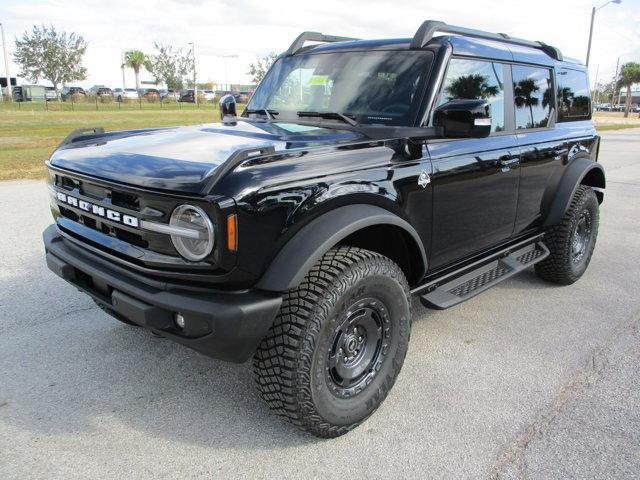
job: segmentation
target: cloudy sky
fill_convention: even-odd
[[[45,23],[80,34],[90,43],[84,62],[90,76],[81,85],[106,84],[114,87],[122,84],[120,55],[122,51],[135,48],[152,53],[154,40],[187,50],[189,42],[195,42],[199,81],[206,80],[222,83],[248,82],[247,67],[256,56],[285,50],[297,34],[305,30],[364,38],[411,37],[424,18],[442,20],[452,24],[505,33],[515,36],[545,41],[560,48],[565,55],[585,60],[592,0],[473,0],[423,1],[396,0],[392,2],[375,0],[235,0],[231,1],[153,0],[1,0],[0,5],[0,21],[4,26],[10,55],[13,49],[14,39],[35,24]],[[597,11],[591,62],[591,81],[595,80],[597,67],[599,81],[609,79],[614,75],[617,56],[621,63],[632,60],[640,61],[640,0],[623,0],[622,5],[610,4]],[[133,86],[133,73],[127,72],[127,84]],[[607,0],[598,0],[594,6],[601,6]],[[16,66],[10,63],[11,74],[15,74]],[[0,61],[0,70],[4,77],[4,63]],[[141,79],[151,79],[147,73]]]

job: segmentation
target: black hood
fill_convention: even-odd
[[[267,123],[239,121],[235,125],[215,124],[111,132],[64,145],[53,153],[50,159],[51,166],[125,184],[154,189],[200,194],[204,194],[209,180],[216,170],[237,151],[243,149],[272,147],[276,153],[292,149],[302,149],[331,144],[349,143],[363,139],[363,135],[353,131],[332,129],[286,123]]]

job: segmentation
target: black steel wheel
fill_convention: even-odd
[[[580,213],[572,233],[572,248],[571,252],[572,256],[572,260],[574,263],[578,263],[584,258],[589,246],[591,238],[592,226],[592,219],[589,210],[585,208]]]
[[[384,400],[398,375],[406,354],[410,334],[411,312],[408,286],[402,270],[388,258],[367,250],[344,246],[330,250],[312,269],[299,287],[285,294],[280,312],[254,356],[254,371],[259,392],[271,409],[305,431],[324,438],[339,436],[354,428],[371,415]]]
[[[343,398],[355,395],[370,383],[379,371],[389,347],[392,325],[388,310],[380,299],[366,298],[351,305],[342,315],[334,331],[330,349],[327,360],[327,383],[335,395]]]

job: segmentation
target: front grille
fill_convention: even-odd
[[[117,186],[98,180],[90,180],[71,174],[55,172],[51,178],[54,196],[61,192],[78,200],[78,205],[72,205],[55,200],[60,216],[96,231],[127,243],[133,246],[163,255],[181,259],[174,247],[168,235],[141,229],[136,226],[127,225],[120,221],[115,221],[81,209],[80,200],[126,215],[134,217],[139,221],[144,220],[160,223],[168,223],[170,214],[177,205],[187,200],[157,193]],[[211,210],[211,204],[193,199],[187,199],[190,203],[200,204],[206,210]],[[106,246],[102,248],[108,250]]]
[[[237,288],[236,277],[244,281],[249,277],[243,273],[238,274],[233,271],[236,261],[235,253],[224,250],[223,243],[218,243],[209,257],[201,262],[190,262],[181,257],[175,249],[169,235],[140,228],[140,222],[145,221],[168,225],[171,213],[179,205],[188,203],[202,208],[214,222],[216,239],[226,238],[225,222],[215,221],[236,213],[235,204],[232,200],[224,197],[199,197],[151,191],[76,174],[49,165],[49,184],[53,214],[60,232],[70,244],[88,251],[93,255],[101,257],[103,261],[137,273],[145,277],[174,282],[186,282],[190,287],[210,285],[227,289]],[[115,221],[107,216],[108,212],[122,213],[121,221]],[[137,226],[123,222],[125,216],[139,220]],[[93,206],[104,209],[103,213],[93,211]],[[233,277],[229,284],[229,276]]]

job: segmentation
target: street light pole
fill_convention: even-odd
[[[611,3],[620,4],[623,0],[610,0],[604,4],[599,7],[593,7],[592,9],[590,27],[588,45],[587,53],[586,57],[586,61],[585,63],[588,68],[591,50],[594,23],[596,11],[602,8]]]
[[[6,94],[9,100],[12,101],[12,97],[11,80],[10,75],[8,58],[7,47],[5,39],[4,28],[2,23],[0,23],[0,28],[3,46],[4,56],[5,69],[7,82],[6,90]]]

